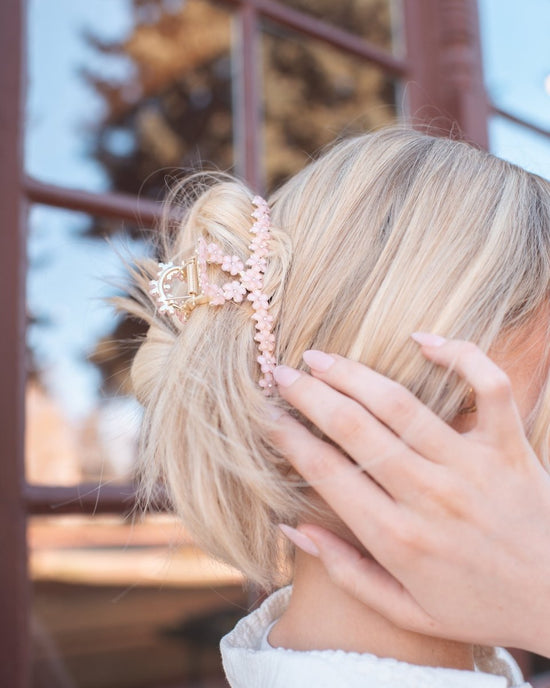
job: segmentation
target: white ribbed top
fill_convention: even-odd
[[[502,648],[476,648],[476,671],[420,666],[372,655],[334,650],[312,651],[299,651],[271,647],[267,639],[270,629],[287,607],[292,588],[286,587],[274,593],[256,610],[239,622],[234,629],[221,640],[220,648],[227,678],[231,688],[531,688],[523,680],[520,670],[511,656]]]

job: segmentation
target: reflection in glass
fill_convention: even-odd
[[[499,157],[521,166],[530,171],[550,180],[550,137],[544,136],[501,117],[493,116],[489,122],[490,151]]]
[[[247,611],[248,599],[238,573],[211,560],[191,544],[178,524],[169,515],[148,516],[138,524],[116,517],[55,516],[30,518],[28,530],[31,575],[33,584],[32,635],[33,641],[32,688],[137,688],[164,686],[220,688],[224,685],[218,647],[219,640]]]
[[[332,0],[280,0],[282,4],[288,5],[295,9],[313,16],[337,27],[358,35],[370,42],[384,48],[389,52],[393,50],[401,52],[402,46],[394,44],[398,38],[396,30],[400,23],[401,3],[396,0],[340,0],[336,2]]]
[[[479,10],[485,80],[491,101],[499,108],[550,131],[550,96],[546,88],[546,80],[550,72],[550,53],[548,47],[548,34],[550,23],[550,4],[545,0],[525,0],[521,3],[505,2],[498,0],[479,0]]]
[[[164,192],[164,175],[175,167],[190,167],[203,159],[225,170],[233,166],[231,58],[231,14],[207,0],[91,0],[84,2],[57,0],[53,3],[31,0],[28,13],[29,73],[26,144],[26,169],[33,176],[46,182],[93,191],[113,190],[159,198]]]
[[[267,186],[271,189],[307,164],[310,156],[337,137],[361,132],[396,121],[396,84],[380,69],[364,60],[347,54],[318,41],[294,34],[273,24],[267,24],[263,39],[264,99],[264,130]]]
[[[29,216],[29,269],[27,285],[29,324],[27,335],[28,359],[26,450],[27,479],[33,483],[72,484],[82,481],[127,480],[133,468],[140,412],[137,402],[129,395],[128,368],[131,351],[108,346],[112,339],[130,339],[136,334],[136,324],[119,319],[105,299],[117,292],[112,283],[121,280],[125,270],[119,254],[144,255],[149,249],[145,240],[119,234],[124,223],[90,217],[84,214],[35,205]],[[92,228],[104,234],[114,234],[110,244],[89,234]]]

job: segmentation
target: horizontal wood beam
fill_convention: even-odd
[[[63,486],[27,484],[24,489],[23,496],[29,515],[84,514],[129,514],[132,510],[141,508],[138,504],[134,485],[124,484],[111,484],[84,483],[71,486]],[[151,507],[155,510],[167,510],[167,499],[162,495]]]
[[[303,34],[322,41],[346,52],[371,61],[393,75],[403,77],[407,75],[408,71],[406,62],[357,35],[323,21],[313,16],[271,0],[225,0],[225,2],[235,5],[252,7],[262,16]]]
[[[529,122],[495,106],[491,106],[491,114],[496,115],[521,126],[543,136],[550,138],[550,130],[543,127],[541,127]]]
[[[75,211],[88,213],[98,216],[126,220],[148,228],[156,226],[162,214],[162,203],[144,199],[138,199],[131,195],[112,193],[103,193],[99,194],[47,184],[30,177],[25,177],[24,190],[29,201]]]

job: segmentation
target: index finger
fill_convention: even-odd
[[[311,350],[305,352],[303,356],[305,362],[311,367],[313,375],[347,396],[357,401],[371,414],[399,437],[406,445],[425,458],[436,463],[445,463],[446,455],[462,454],[465,450],[462,437],[403,386],[359,362],[334,354]]]
[[[478,417],[476,429],[490,436],[501,445],[525,440],[523,424],[513,396],[510,380],[504,371],[500,368],[472,342],[460,340],[450,340],[426,333],[414,333],[413,338],[422,346],[422,353],[433,362],[451,369],[467,380],[475,392]]]

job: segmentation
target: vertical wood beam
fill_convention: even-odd
[[[484,148],[488,147],[487,123],[489,108],[484,85],[477,5],[476,0],[408,0],[404,3],[407,52],[410,74],[407,85],[407,98],[410,118],[413,124],[421,127],[430,126],[444,134],[448,133],[457,138],[463,138]]]
[[[0,5],[0,278],[2,285],[0,303],[0,320],[2,333],[0,337],[0,420],[2,441],[0,445],[0,484],[2,491],[0,503],[0,617],[2,626],[0,642],[0,685],[11,688],[29,688],[29,643],[28,632],[29,586],[27,581],[26,524],[25,506],[23,501],[24,473],[25,293],[26,242],[25,211],[22,192],[23,174],[24,68],[25,0],[1,0]]]
[[[263,192],[264,181],[263,177],[260,146],[262,126],[260,108],[262,100],[261,83],[259,71],[261,67],[261,56],[258,49],[261,37],[257,10],[252,4],[244,3],[238,13],[239,25],[238,49],[237,96],[234,116],[237,120],[236,133],[237,155],[237,172],[244,177],[252,189],[259,193]]]

